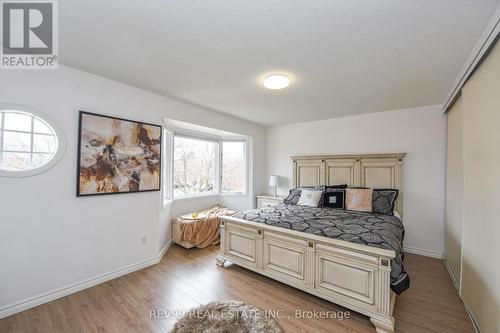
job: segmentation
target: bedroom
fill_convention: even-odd
[[[496,263],[499,207],[496,198],[498,125],[500,51],[497,41],[500,13],[498,1],[363,1],[189,2],[79,1],[45,1],[33,8],[21,1],[2,1],[2,56],[0,76],[0,332],[137,332],[182,331],[200,331],[192,325],[211,319],[189,316],[189,310],[215,302],[227,311],[215,321],[219,331],[235,331],[234,306],[248,316],[240,329],[268,332],[500,332],[500,272]],[[379,207],[374,198],[389,195],[388,206]]]

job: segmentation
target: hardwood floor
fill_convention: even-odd
[[[376,332],[367,317],[234,265],[226,263],[224,268],[217,267],[214,262],[219,248],[194,249],[186,250],[174,244],[159,264],[133,273],[0,320],[0,332],[122,332],[168,332],[175,322],[175,318],[167,315],[169,310],[173,313],[216,300],[234,299],[253,304],[263,309],[278,310],[282,318],[285,312],[293,318],[277,319],[285,332],[349,332],[353,333]],[[412,333],[420,332],[451,333],[467,333],[473,330],[464,308],[442,262],[436,259],[407,254],[406,266],[411,278],[411,287],[397,299],[394,312],[397,332]],[[349,311],[352,316],[347,320],[294,318],[295,310],[305,311]],[[166,312],[154,312],[157,318],[151,318],[151,311],[164,310]]]

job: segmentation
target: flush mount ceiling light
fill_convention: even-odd
[[[290,82],[288,77],[284,75],[278,74],[274,74],[267,76],[264,80],[264,85],[267,89],[276,90],[282,89],[288,87]]]

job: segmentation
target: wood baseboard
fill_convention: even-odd
[[[462,301],[465,307],[467,313],[472,323],[473,328],[476,333],[481,333],[481,331],[477,321],[474,316],[474,315],[470,309],[465,302],[464,303],[462,299]]]
[[[158,256],[159,260],[160,262],[161,260],[168,250],[174,243],[173,239],[170,239],[165,245],[160,252]]]
[[[413,247],[406,247],[405,245],[404,250],[404,252],[430,257],[438,259],[443,259],[443,254],[439,252],[429,250]]]
[[[452,281],[460,296],[460,288],[459,281],[452,269],[448,262],[447,262],[446,258],[443,258],[443,261],[445,266]]]
[[[0,319],[4,318],[22,311],[24,311],[51,301],[77,292],[105,282],[155,264],[159,263],[173,242],[171,239],[164,247],[157,256],[150,259],[114,270],[85,280],[51,291],[0,308]]]

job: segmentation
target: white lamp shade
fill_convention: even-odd
[[[269,186],[278,186],[279,184],[279,176],[275,175],[271,175],[269,179]]]

